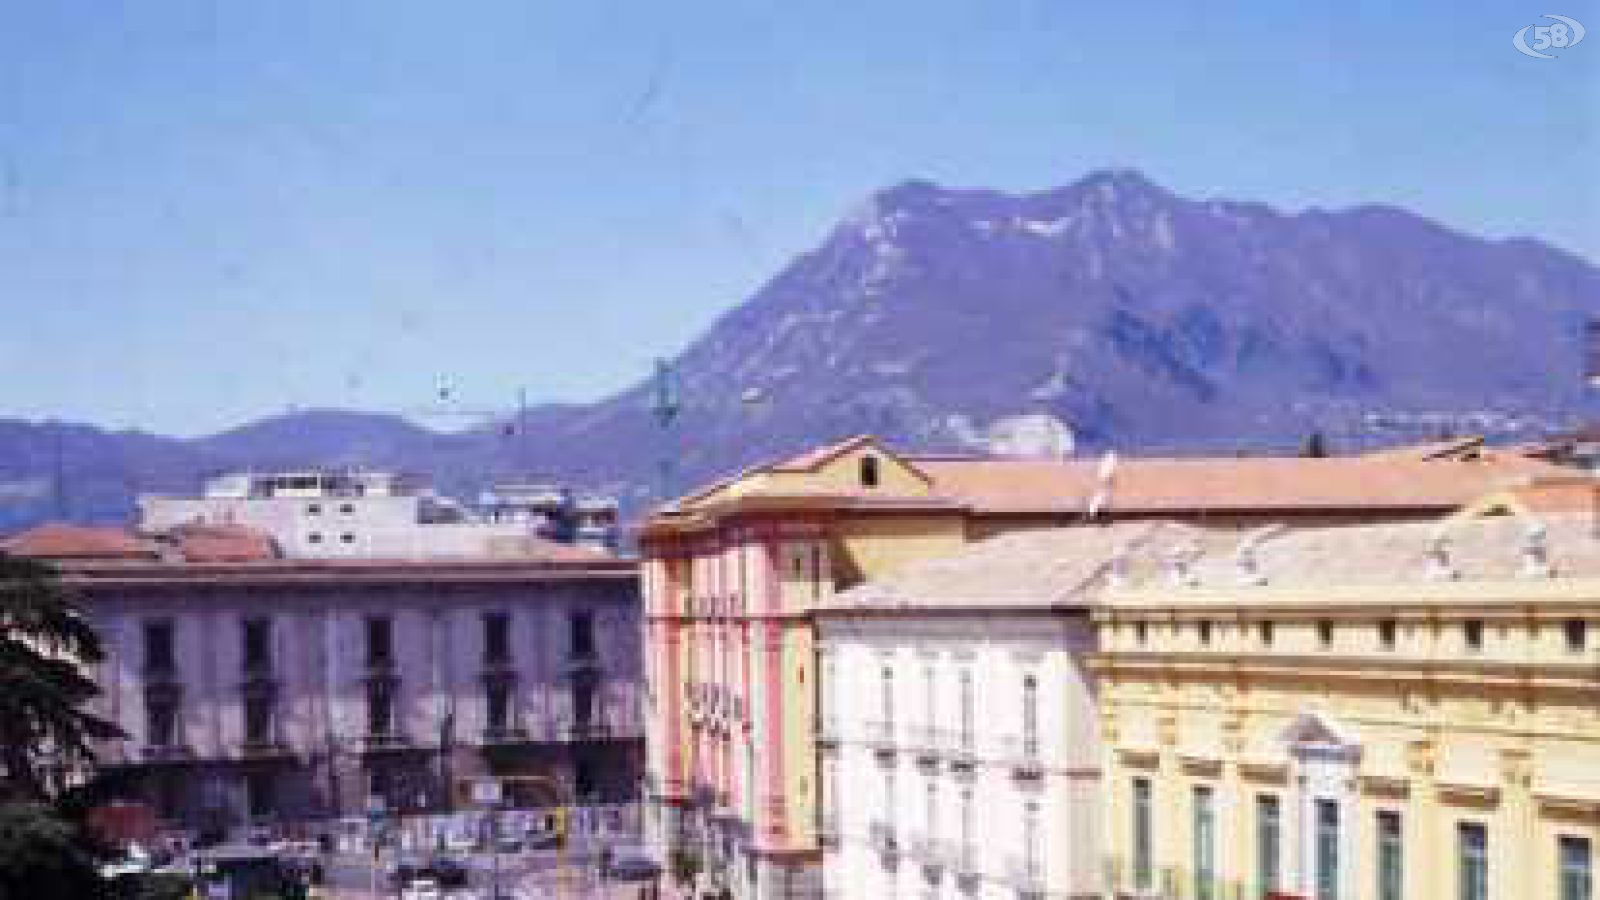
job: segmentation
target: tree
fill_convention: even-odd
[[[94,763],[93,742],[123,736],[114,725],[82,708],[100,692],[83,668],[102,659],[99,637],[72,604],[70,596],[51,567],[35,560],[0,553],[0,769],[1,800],[46,801],[64,789],[62,774]]]
[[[81,830],[39,802],[16,801],[0,804],[0,897],[77,898],[95,898],[104,895],[106,886],[100,878],[97,861]]]

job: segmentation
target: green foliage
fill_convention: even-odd
[[[106,887],[98,875],[98,865],[81,830],[42,804],[29,802],[0,803],[0,897],[33,898],[94,898],[106,895]]]
[[[669,854],[669,867],[674,880],[680,887],[685,889],[689,888],[702,869],[703,864],[699,856],[693,851],[687,848],[675,847]]]
[[[81,708],[99,692],[83,668],[102,659],[99,637],[75,608],[52,568],[38,561],[0,554],[0,767],[0,783],[8,799],[33,801],[46,799],[62,790],[59,773],[81,768],[93,762],[92,741],[122,736],[114,725]]]

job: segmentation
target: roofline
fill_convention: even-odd
[[[836,604],[824,604],[811,607],[809,613],[814,618],[882,618],[939,616],[966,617],[1002,614],[1006,615],[1091,618],[1098,605],[1091,601],[1068,601],[984,603],[974,600],[957,603],[925,604],[881,604],[866,602],[858,605]]]
[[[77,564],[57,567],[62,581],[72,587],[138,586],[179,588],[196,584],[260,586],[446,583],[474,584],[588,580],[636,580],[638,563],[630,560],[577,562],[508,560],[295,560],[241,562],[109,562],[97,565]]]

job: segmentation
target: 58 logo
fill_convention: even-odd
[[[1577,44],[1584,38],[1585,30],[1581,23],[1570,17],[1544,13],[1543,18],[1557,20],[1554,24],[1525,26],[1514,34],[1512,43],[1517,50],[1527,56],[1545,59],[1555,58],[1554,54],[1539,52],[1550,49],[1565,49]],[[1530,31],[1532,35],[1531,45],[1529,41]]]

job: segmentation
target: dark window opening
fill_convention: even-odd
[[[251,772],[246,775],[245,781],[248,813],[253,818],[272,817],[276,812],[275,783],[271,772]]]
[[[591,724],[594,712],[594,699],[595,689],[592,683],[582,681],[572,684],[572,700],[575,725],[581,729],[587,729]]]
[[[169,620],[146,621],[144,628],[144,646],[147,671],[152,674],[170,674],[175,670],[174,633],[173,623]]]
[[[306,509],[308,515],[319,515],[321,512],[321,508],[320,504],[309,504]]]
[[[308,542],[313,543],[321,543],[323,539],[322,533],[313,532],[308,535]]]
[[[393,727],[393,697],[391,692],[385,685],[375,684],[368,687],[367,706],[367,733],[372,736],[379,737],[391,736]]]
[[[865,456],[860,461],[860,482],[863,487],[874,488],[879,486],[880,480],[879,462],[877,458],[872,456]]]
[[[1584,650],[1587,645],[1587,622],[1581,619],[1569,619],[1563,623],[1563,631],[1567,650],[1576,652]]]
[[[1463,629],[1466,646],[1470,650],[1481,650],[1483,645],[1483,633],[1484,629],[1482,620],[1470,619],[1464,622]]]
[[[271,653],[270,640],[271,636],[270,619],[250,619],[243,622],[242,641],[243,663],[245,670],[253,672],[266,672],[271,670]]]
[[[1273,644],[1274,636],[1274,623],[1270,621],[1261,621],[1259,625],[1260,638],[1263,645],[1270,646]]]
[[[1148,624],[1143,621],[1138,621],[1134,625],[1136,641],[1141,645],[1147,643],[1148,633]]]
[[[509,622],[509,615],[505,613],[490,613],[483,616],[484,636],[484,660],[486,664],[496,665],[508,663],[510,659]]]
[[[247,696],[244,701],[244,742],[249,745],[260,746],[269,744],[272,740],[272,702],[270,698],[262,696]]]
[[[1397,625],[1394,619],[1383,619],[1378,624],[1378,634],[1381,647],[1386,650],[1393,650],[1396,644]]]
[[[387,617],[371,617],[366,620],[366,655],[368,667],[385,667],[393,664],[393,633],[392,620]]]
[[[492,732],[505,732],[509,726],[510,698],[510,690],[507,684],[491,684],[486,688],[485,701],[485,708],[487,728]]]
[[[355,542],[355,535],[352,533],[343,533],[340,537],[341,542],[348,544]]]
[[[147,701],[147,728],[149,745],[157,747],[171,747],[177,744],[177,704],[169,699]]]
[[[1209,620],[1199,620],[1198,627],[1199,639],[1202,644],[1210,645],[1212,637],[1212,622]]]
[[[594,630],[594,618],[592,612],[573,612],[569,614],[569,640],[571,653],[575,656],[593,656],[595,651]]]
[[[1330,648],[1333,642],[1334,627],[1332,621],[1324,619],[1318,621],[1317,626],[1318,639],[1321,646],[1325,649]]]

